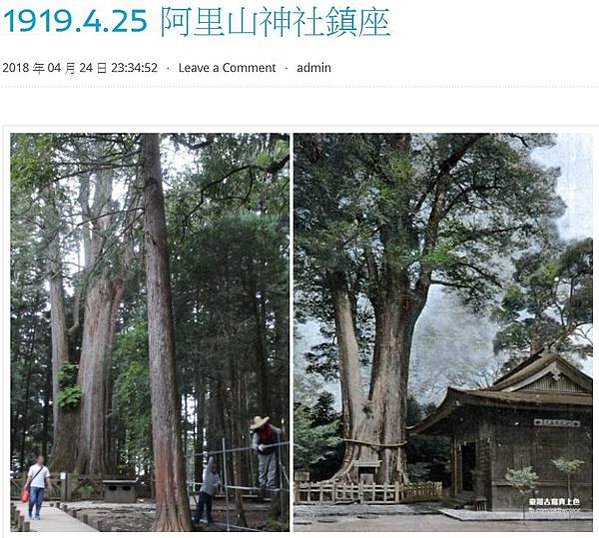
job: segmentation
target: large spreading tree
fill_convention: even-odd
[[[532,247],[563,211],[563,204],[555,192],[559,170],[542,167],[532,159],[533,150],[553,144],[551,135],[482,134],[305,134],[296,136],[295,167],[296,268],[299,315],[318,318],[330,327],[334,341],[310,356],[311,368],[339,376],[346,446],[344,461],[336,477],[342,480],[355,480],[356,461],[380,460],[376,478],[378,482],[407,481],[405,450],[409,370],[414,328],[425,306],[432,286],[441,286],[459,293],[468,304],[481,309],[501,291],[507,255]]]

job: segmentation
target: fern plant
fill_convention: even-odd
[[[58,396],[58,405],[62,408],[74,408],[78,406],[80,402],[82,394],[81,388],[78,386],[70,386],[64,388],[59,391]]]

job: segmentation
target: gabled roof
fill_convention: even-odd
[[[407,429],[414,433],[439,433],[443,428],[445,420],[455,413],[468,407],[478,407],[512,409],[541,409],[559,410],[577,408],[587,408],[592,409],[592,394],[562,393],[551,392],[540,393],[521,391],[504,392],[484,389],[480,390],[460,390],[450,387],[444,400],[436,410],[418,424]]]
[[[516,409],[552,409],[550,410],[592,408],[592,379],[555,353],[545,352],[534,355],[533,361],[529,359],[500,378],[489,388],[474,390],[461,390],[449,387],[445,399],[435,411],[418,424],[409,428],[412,433],[442,433],[447,429],[451,429],[451,417],[460,415],[460,411],[468,407],[484,407]]]
[[[543,351],[528,359],[497,380],[488,390],[495,391],[506,391],[523,390],[530,385],[544,376],[549,375],[557,380],[562,376],[566,377],[583,392],[592,393],[593,387],[593,383],[592,378],[587,375],[556,353],[549,351]],[[556,392],[561,392],[558,388]]]

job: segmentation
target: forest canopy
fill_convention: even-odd
[[[180,438],[181,464],[189,480],[201,481],[203,466],[202,451],[218,448],[223,436],[231,446],[249,446],[249,424],[255,415],[267,415],[286,428],[288,424],[289,242],[288,238],[289,138],[279,134],[142,134],[74,133],[70,134],[17,134],[11,141],[11,466],[24,471],[36,453],[48,455],[51,469],[86,474],[148,474],[155,470],[161,432],[156,432],[158,402],[176,402],[174,435]],[[248,454],[244,466],[236,466],[236,483],[254,483],[254,467]],[[162,353],[173,354],[174,378],[169,382],[169,362],[152,361],[152,336]],[[161,366],[167,378],[155,378]],[[179,528],[166,523],[162,530]],[[170,444],[168,427],[163,435]]]

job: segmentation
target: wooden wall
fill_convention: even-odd
[[[520,469],[530,465],[539,477],[538,491],[532,497],[567,498],[566,477],[558,471],[552,461],[561,457],[571,460],[578,459],[585,462],[572,479],[572,495],[581,499],[581,509],[592,509],[592,420],[590,412],[578,411],[544,411],[530,412],[506,410],[488,417],[486,427],[492,418],[494,432],[492,436],[488,462],[484,458],[480,464],[489,468],[491,505],[493,510],[512,509],[521,509],[521,497],[509,484],[505,478],[508,469]],[[576,420],[580,421],[580,428],[534,426],[534,418]]]

